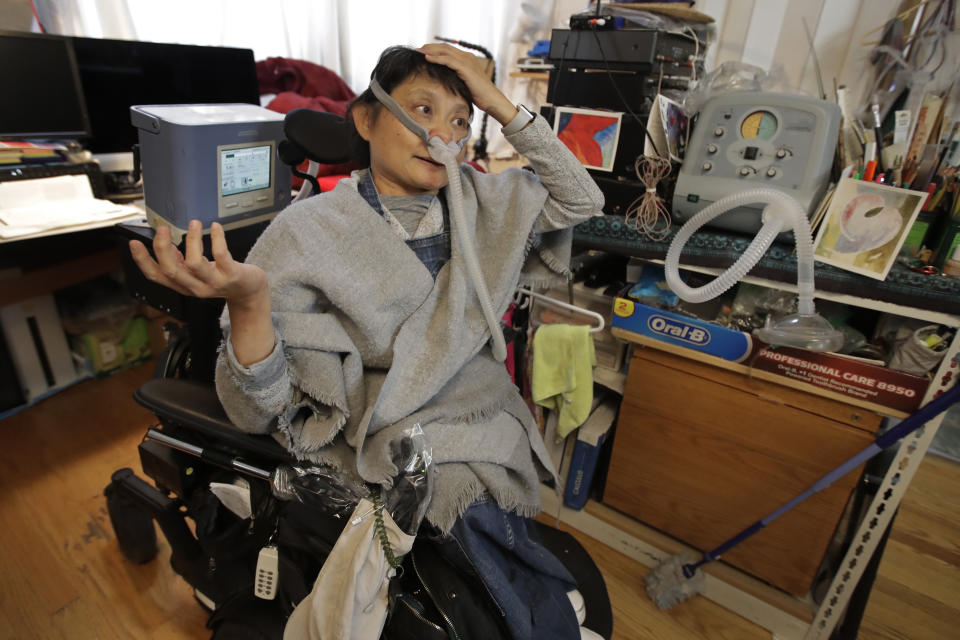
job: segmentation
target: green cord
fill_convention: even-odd
[[[394,553],[389,541],[383,517],[383,511],[384,507],[381,496],[376,492],[373,497],[374,506],[375,532],[378,537],[386,558],[390,566],[395,569],[399,568],[402,563],[402,557],[398,558]]]

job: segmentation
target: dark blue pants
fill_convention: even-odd
[[[494,501],[489,499],[472,504],[462,517],[457,520],[449,534],[457,543],[469,566],[464,569],[476,572],[499,607],[514,640],[579,640],[580,634],[576,615],[566,593],[577,587],[574,579],[560,561],[540,543],[532,520],[501,510]],[[456,565],[464,562],[462,558],[449,558]]]

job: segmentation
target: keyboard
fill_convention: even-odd
[[[101,199],[106,199],[108,195],[105,179],[98,163],[92,162],[84,163],[19,164],[12,166],[0,166],[0,182],[14,181],[73,175],[85,174],[89,179],[94,196]]]

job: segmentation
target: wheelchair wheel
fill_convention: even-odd
[[[103,491],[106,499],[109,518],[122,553],[126,559],[135,564],[144,564],[152,560],[158,553],[156,532],[152,518],[130,498],[115,488],[113,482]],[[131,469],[121,469],[114,473],[114,477],[125,472],[132,474]]]
[[[163,327],[164,332],[167,336],[167,345],[156,360],[154,378],[186,378],[191,365],[190,351],[191,347],[191,336],[188,328],[174,323],[166,323]]]

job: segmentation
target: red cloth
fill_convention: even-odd
[[[340,101],[324,96],[306,96],[293,92],[281,92],[274,97],[267,106],[268,109],[284,113],[300,108],[307,108],[319,111],[333,113],[341,116],[345,115],[349,101]]]
[[[349,174],[340,174],[334,175],[319,176],[317,179],[322,192],[329,191],[333,189],[341,179],[349,177]]]
[[[344,111],[332,111],[344,116],[346,104],[356,96],[346,83],[333,71],[324,67],[307,61],[288,59],[280,57],[273,57],[256,63],[258,82],[261,94],[291,92],[308,97],[322,96],[344,104]]]

